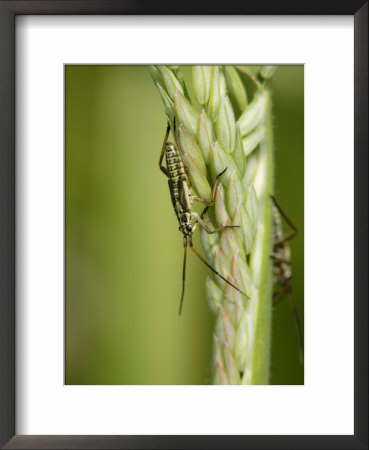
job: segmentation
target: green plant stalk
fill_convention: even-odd
[[[168,119],[173,131],[174,119],[177,125],[176,133],[183,157],[191,177],[193,188],[201,198],[209,199],[216,175],[227,168],[216,191],[215,202],[208,211],[207,227],[213,228],[226,223],[240,226],[237,230],[227,230],[211,235],[201,229],[201,241],[206,259],[212,266],[232,283],[248,294],[243,295],[214,275],[207,278],[207,292],[210,305],[216,316],[213,363],[214,371],[213,384],[268,384],[269,376],[272,300],[272,232],[273,153],[270,94],[266,86],[276,68],[271,66],[263,66],[258,74],[250,76],[247,67],[236,68],[254,82],[254,92],[249,103],[250,96],[241,77],[233,66],[193,66],[193,88],[201,110],[196,109],[189,95],[179,67],[161,66],[151,66],[150,72],[162,98]]]
[[[250,384],[257,385],[263,385],[268,384],[269,379],[272,315],[272,262],[273,230],[271,196],[273,192],[273,145],[271,111],[271,100],[269,91],[265,90],[263,94],[264,98],[264,126],[266,131],[265,138],[261,145],[260,161],[260,165],[265,167],[263,170],[265,175],[263,185],[264,191],[259,198],[261,222],[262,226],[257,233],[255,246],[260,248],[260,260],[258,265],[254,260],[254,279],[259,285],[259,295],[257,299],[257,308],[255,330],[255,340],[254,342]]]

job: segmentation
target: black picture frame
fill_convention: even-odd
[[[368,449],[368,214],[368,2],[363,0],[281,0],[207,1],[188,0],[181,2],[162,0],[151,2],[143,0],[64,0],[22,1],[0,1],[0,321],[0,445],[7,449],[83,449],[174,448],[283,449]],[[355,198],[354,280],[355,284],[355,348],[354,435],[344,436],[186,436],[76,436],[15,436],[15,373],[15,297],[16,291],[15,252],[16,248],[15,235],[16,218],[15,191],[16,187],[15,172],[16,157],[15,152],[15,17],[20,14],[159,14],[254,15],[354,15],[355,65],[355,81],[354,100],[355,128],[354,132]]]

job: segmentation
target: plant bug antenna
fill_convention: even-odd
[[[249,296],[232,283],[221,275],[221,274],[208,263],[197,251],[193,246],[192,241],[192,239],[190,239],[189,242],[190,248],[203,263],[218,276],[228,284],[242,294],[248,298],[250,298]]]
[[[189,243],[190,248],[201,261],[212,271],[229,285],[248,298],[251,298],[235,285],[225,278],[202,257],[194,247],[192,241],[192,237],[190,236],[187,242],[187,237],[184,237],[184,256],[183,261],[182,284],[182,290],[180,302],[179,315],[181,315],[185,289],[185,281],[186,263],[187,247],[187,243]]]
[[[188,238],[184,237],[184,253],[183,262],[182,281],[182,290],[180,302],[179,312],[179,316],[181,315],[183,302],[185,289],[185,282],[186,268],[187,248],[187,239]]]

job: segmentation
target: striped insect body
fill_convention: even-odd
[[[222,225],[215,229],[210,229],[203,219],[209,207],[214,203],[216,191],[220,178],[227,169],[218,174],[215,180],[211,199],[204,199],[192,195],[191,186],[192,188],[191,180],[181,152],[179,143],[176,135],[175,120],[173,134],[176,141],[176,145],[168,141],[170,129],[170,125],[168,124],[160,156],[159,163],[160,170],[167,176],[170,193],[173,207],[179,223],[179,229],[183,235],[184,252],[182,278],[182,290],[180,302],[179,315],[181,313],[184,295],[187,251],[188,245],[200,260],[212,271],[229,285],[247,297],[249,297],[235,285],[225,278],[206,261],[194,247],[192,241],[192,236],[198,225],[210,234],[218,232],[228,228],[238,228],[238,226],[230,225]],[[201,214],[196,213],[192,208],[194,200],[206,205]],[[165,155],[166,167],[162,164]]]

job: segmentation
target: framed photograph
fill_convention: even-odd
[[[65,65],[65,180],[66,235],[65,384],[70,385],[138,385],[270,384],[277,385],[304,385],[303,346],[303,215],[304,156],[303,116],[304,66],[226,66]],[[266,286],[273,265],[277,284],[274,297],[273,346],[270,350],[270,328],[266,327],[258,349],[253,343],[260,324],[264,328],[272,309],[271,292],[261,295],[261,288]],[[258,246],[257,215],[262,219],[263,202],[266,201],[268,246]],[[288,195],[294,222],[282,218],[278,209]],[[268,309],[261,312],[259,325],[251,325],[256,322],[258,298],[267,298]],[[254,371],[252,352],[258,355],[256,362],[271,362],[270,372],[262,363],[264,374]],[[189,199],[185,208],[178,200],[182,182],[186,183]],[[266,102],[271,90],[273,94],[273,125]],[[257,262],[264,258],[266,264],[257,283]],[[278,238],[272,235],[272,212],[279,226]],[[225,123],[231,123],[230,134],[220,121],[223,109]],[[193,122],[181,113],[182,109],[192,112]],[[272,133],[279,151],[272,152]],[[168,122],[173,132],[164,139]],[[293,287],[291,273],[291,248],[293,256]],[[260,119],[254,117],[255,108],[260,108]],[[183,153],[183,161],[175,152],[178,147]],[[173,94],[171,83],[177,84],[178,92]],[[105,279],[103,266],[110,267]],[[176,176],[183,171],[179,186]],[[275,187],[271,167],[274,161]],[[264,175],[269,166],[270,179]],[[196,200],[195,194],[208,202]],[[187,276],[182,284],[182,270]],[[183,268],[184,250],[187,262]],[[158,163],[162,151],[161,170]],[[221,88],[227,95],[218,95]],[[160,95],[168,102],[163,105]],[[175,206],[173,215],[171,195]]]
[[[1,1],[1,143],[2,216],[1,381],[0,435],[3,448],[338,448],[367,448],[367,207],[367,94],[367,5],[364,1],[319,4],[274,2],[239,5],[128,5],[123,2]]]

